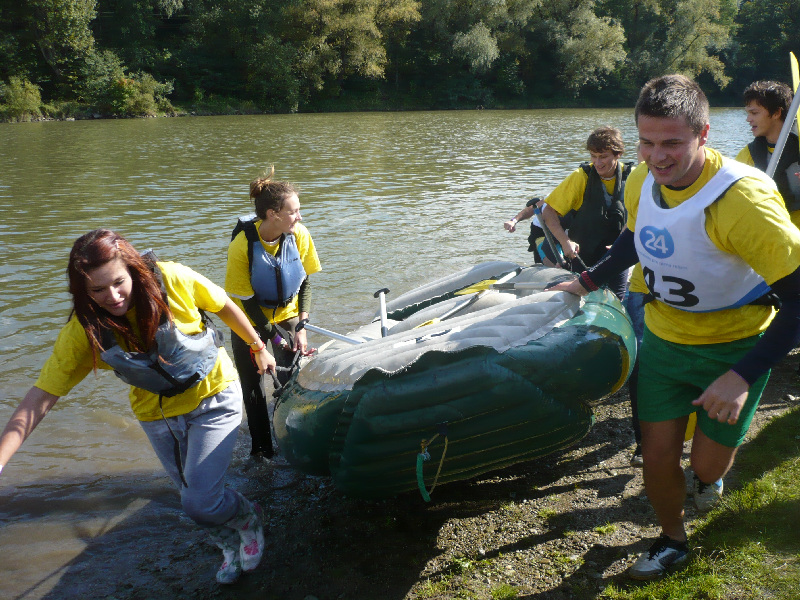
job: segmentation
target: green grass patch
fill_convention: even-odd
[[[617,528],[616,524],[608,523],[594,528],[595,532],[602,535],[608,535],[616,532]]]
[[[794,600],[798,598],[798,584],[800,577],[800,408],[795,408],[764,427],[755,440],[744,449],[737,461],[737,472],[740,476],[741,488],[725,495],[720,505],[701,521],[690,541],[694,553],[687,567],[658,581],[642,585],[628,584],[624,587],[609,586],[600,597],[612,600],[660,600],[701,599],[712,600],[734,598],[741,600],[768,598],[775,600]]]
[[[537,514],[541,519],[548,520],[552,519],[558,515],[558,513],[555,509],[549,508],[544,508],[539,510]]]
[[[469,571],[473,567],[475,563],[471,560],[465,557],[455,557],[451,562],[448,570],[453,573],[459,574],[463,574]]]
[[[491,596],[493,600],[513,600],[519,597],[518,596],[519,592],[517,588],[508,584],[503,584],[491,590]]]
[[[430,598],[434,598],[449,590],[450,584],[450,578],[445,578],[438,581],[427,580],[420,586],[418,594],[420,598],[426,599]]]

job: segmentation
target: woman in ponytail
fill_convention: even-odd
[[[256,214],[255,218],[241,219],[234,230],[228,253],[225,289],[237,305],[242,308],[264,341],[270,343],[279,367],[286,367],[292,363],[296,352],[308,353],[306,329],[295,330],[299,320],[308,319],[311,308],[311,287],[309,276],[322,270],[311,235],[302,223],[298,190],[291,183],[273,180],[274,167],[268,174],[251,182],[250,193]],[[242,382],[244,402],[252,444],[251,455],[258,460],[273,457],[273,449],[267,401],[261,388],[259,375],[248,357],[248,340],[234,335],[232,341],[234,360]],[[284,385],[290,374],[281,370],[278,374],[279,383]]]

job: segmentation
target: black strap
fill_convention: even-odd
[[[184,392],[196,384],[201,378],[200,373],[196,372],[185,381],[186,382],[181,383],[170,374],[156,361],[148,366],[154,370],[173,386],[169,389],[161,392],[160,397],[172,397]]]
[[[248,248],[247,252],[248,256],[248,265],[250,270],[252,270],[253,247],[255,243],[259,241],[259,236],[255,223],[259,217],[255,217],[247,221],[238,220],[236,225],[233,230],[231,236],[231,242],[235,239],[239,232],[244,231],[248,244]]]
[[[757,136],[753,141],[748,144],[748,148],[755,167],[762,171],[766,171],[771,154],[769,151],[769,147],[765,136]]]
[[[281,275],[281,271],[279,265],[274,265],[277,289],[277,296],[279,300],[284,298],[283,279]],[[281,252],[284,244],[285,234],[282,234],[280,238],[276,252],[276,262],[281,258]],[[291,301],[289,300],[280,305],[285,307]]]
[[[255,220],[246,222],[243,227],[248,244],[248,248],[247,252],[248,258],[248,266],[251,273],[252,271],[252,267],[254,248],[255,243],[260,242],[258,232],[255,226]]]
[[[201,320],[205,328],[211,330],[213,336],[217,347],[224,347],[224,332],[218,329],[211,317],[202,309],[198,308],[201,318]]]
[[[748,303],[748,305],[765,306],[770,306],[780,310],[782,303],[780,298],[774,291],[770,290],[770,291],[758,298]]]

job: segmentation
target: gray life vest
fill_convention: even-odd
[[[111,329],[104,328],[101,335],[101,343],[103,350],[100,355],[101,359],[114,369],[116,376],[129,385],[166,397],[170,397],[188,390],[206,377],[217,362],[218,348],[224,345],[224,337],[204,311],[200,310],[204,330],[196,334],[184,334],[164,315],[156,332],[154,347],[147,352],[127,352],[119,345]],[[155,256],[151,251],[142,255],[150,265],[160,284],[166,302],[167,297],[161,273],[155,263]]]
[[[298,293],[302,284],[307,276],[296,243],[295,236],[283,234],[280,239],[278,251],[274,257],[264,249],[255,225],[257,218],[240,219],[232,233],[232,241],[240,231],[244,231],[248,244],[248,262],[250,270],[250,281],[259,305],[266,308],[275,308],[287,306]]]

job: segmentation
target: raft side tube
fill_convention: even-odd
[[[447,422],[448,449],[439,478],[441,483],[463,479],[543,455],[568,446],[588,432],[593,422],[591,410],[584,405],[570,406],[552,398],[543,397],[540,389],[527,382],[510,390],[501,387],[476,389],[472,396],[460,398],[457,403],[462,407],[472,402],[472,415],[461,420]],[[390,435],[364,407],[364,414],[356,413],[350,426],[343,450],[336,464],[332,463],[331,473],[338,488],[351,495],[377,497],[416,489],[415,455],[422,439],[428,439],[441,430],[440,424],[435,422],[438,415],[431,414],[428,428]],[[441,433],[430,448],[432,458],[429,476],[435,475],[443,447],[444,437]],[[369,394],[362,398],[359,408],[374,404]],[[528,401],[509,403],[509,392]],[[499,374],[482,371],[484,379],[493,379]]]
[[[543,337],[576,314],[580,306],[580,298],[564,292],[546,292],[547,301],[539,301],[539,296],[521,298],[514,302],[493,306],[431,325],[398,333],[356,346],[337,346],[342,342],[337,342],[307,364],[298,374],[297,382],[305,388],[333,391],[351,388],[369,369],[378,369],[391,373],[402,371],[428,352],[457,352],[467,348],[487,346],[501,352],[513,347],[524,345],[529,340]]]
[[[620,303],[608,290],[598,290],[579,302],[575,296],[560,292],[547,292],[550,299],[516,297],[517,302],[483,309],[442,322],[337,350],[333,342],[327,351],[306,364],[287,386],[275,415],[275,428],[282,451],[292,465],[313,475],[330,472],[338,489],[350,495],[376,498],[417,489],[416,458],[422,440],[433,437],[445,422],[449,446],[438,481],[442,483],[464,479],[563,449],[584,436],[594,422],[590,403],[615,391],[625,382],[635,359],[636,345],[632,325]],[[537,311],[549,314],[548,301],[572,306],[571,312],[558,318],[559,311],[552,312],[547,331],[538,332],[532,322]],[[441,434],[429,448],[432,460],[424,464],[425,484],[432,485],[445,439]],[[552,273],[533,268],[523,270],[520,276],[550,278]],[[484,296],[509,295],[491,291]],[[330,360],[330,369],[321,369]]]
[[[450,298],[454,297],[456,292],[487,279],[497,279],[521,267],[516,263],[505,261],[488,261],[424,284],[387,301],[387,317],[396,320],[402,320],[420,309]]]
[[[562,428],[553,429],[538,437],[534,445],[527,440],[494,448],[481,452],[481,461],[477,461],[474,456],[454,456],[458,443],[450,441],[438,480],[439,485],[473,478],[521,463],[528,462],[567,448],[586,436],[593,422],[574,423]],[[384,498],[417,490],[416,465],[409,467],[408,463],[415,460],[416,455],[408,454],[403,457],[403,466],[395,471],[391,479],[385,478],[385,471],[380,464],[370,465],[351,465],[333,474],[334,485],[343,493],[356,497],[372,499]],[[438,438],[429,449],[430,459],[423,464],[424,481],[427,488],[432,485],[440,462],[444,446],[442,438]]]

